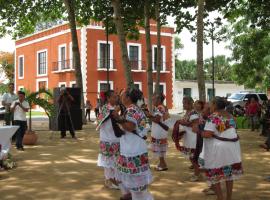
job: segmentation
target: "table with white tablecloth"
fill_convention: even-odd
[[[0,142],[2,149],[1,147],[0,161],[3,157],[3,156],[7,155],[11,148],[11,139],[12,137],[18,129],[20,127],[18,126],[3,126],[1,127],[0,128]]]

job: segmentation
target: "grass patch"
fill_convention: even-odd
[[[47,116],[45,112],[37,111],[32,111],[31,114],[33,116]],[[29,117],[29,112],[27,112],[27,116]]]

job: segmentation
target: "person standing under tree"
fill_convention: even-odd
[[[17,96],[14,92],[14,83],[9,83],[8,89],[9,91],[3,95],[2,104],[5,108],[5,114],[4,118],[5,122],[5,125],[9,125],[14,124],[10,122],[13,122],[13,114],[10,109],[11,105],[13,102],[13,101],[17,100]]]
[[[17,150],[24,151],[23,145],[22,143],[25,132],[27,128],[27,125],[26,112],[28,112],[29,108],[30,108],[29,103],[25,101],[25,93],[22,91],[18,91],[18,100],[14,101],[11,106],[11,112],[15,113],[14,114],[14,125],[18,125],[19,127],[19,128],[16,134],[16,144]]]
[[[92,122],[90,116],[91,118],[91,112],[92,106],[90,101],[88,100],[87,99],[85,107],[86,109],[86,113],[85,117],[87,121],[87,119],[88,117],[88,121],[91,122]]]
[[[58,100],[59,108],[59,116],[58,121],[59,119],[59,124],[61,132],[61,139],[65,138],[66,136],[66,131],[68,128],[73,139],[76,139],[73,125],[70,112],[71,105],[74,100],[74,99],[66,89],[67,88],[61,88],[60,91],[60,95]]]

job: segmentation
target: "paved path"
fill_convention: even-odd
[[[78,140],[67,139],[63,140],[59,140],[59,133],[55,133],[53,139],[50,139],[51,132],[47,131],[38,131],[39,141],[36,146],[27,146],[25,152],[17,152],[14,148],[12,152],[18,164],[18,168],[7,172],[1,172],[0,189],[0,199],[3,200],[46,200],[81,200],[110,200],[119,199],[120,195],[120,191],[109,190],[103,187],[103,171],[96,166],[96,162],[98,151],[98,134],[95,130],[93,125],[87,125],[83,131],[77,132]],[[245,174],[241,179],[235,183],[234,196],[234,200],[270,200],[270,183],[263,180],[266,175],[270,173],[270,153],[259,149],[258,145],[263,142],[263,138],[259,137],[257,132],[239,131],[243,153]],[[206,197],[200,191],[206,187],[205,182],[192,183],[188,181],[191,173],[188,169],[189,163],[175,150],[174,146],[170,141],[169,153],[167,158],[169,166],[169,171],[159,173],[153,171],[154,181],[150,189],[156,200],[215,200],[214,196]],[[35,124],[34,128],[42,127],[45,125],[42,121],[41,124]],[[156,163],[150,154],[152,166]]]

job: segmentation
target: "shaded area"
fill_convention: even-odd
[[[103,182],[103,170],[96,165],[98,150],[98,135],[93,125],[87,125],[83,131],[77,132],[78,140],[67,139],[59,140],[60,134],[55,132],[50,140],[52,133],[41,129],[45,122],[35,127],[38,128],[39,142],[36,146],[27,146],[25,152],[17,152],[14,148],[12,152],[18,164],[18,168],[7,172],[1,172],[0,188],[1,200],[8,199],[46,199],[65,200],[69,199],[110,200],[119,199],[120,195],[119,191],[104,189]],[[263,180],[264,177],[269,174],[270,153],[259,149],[258,145],[262,143],[264,138],[258,137],[259,133],[243,130],[239,132],[241,139],[241,144],[243,153],[245,174],[239,181],[235,182],[234,197],[235,200],[265,200],[270,199],[270,183]],[[154,181],[150,188],[156,200],[170,199],[171,200],[187,199],[196,200],[214,200],[215,196],[206,196],[201,192],[206,186],[206,182],[201,182],[193,183],[188,181],[192,173],[188,168],[190,163],[181,156],[174,148],[174,144],[170,141],[169,152],[167,158],[169,167],[169,171],[165,172],[153,172],[154,176]],[[155,165],[156,161],[150,153],[152,168]]]

